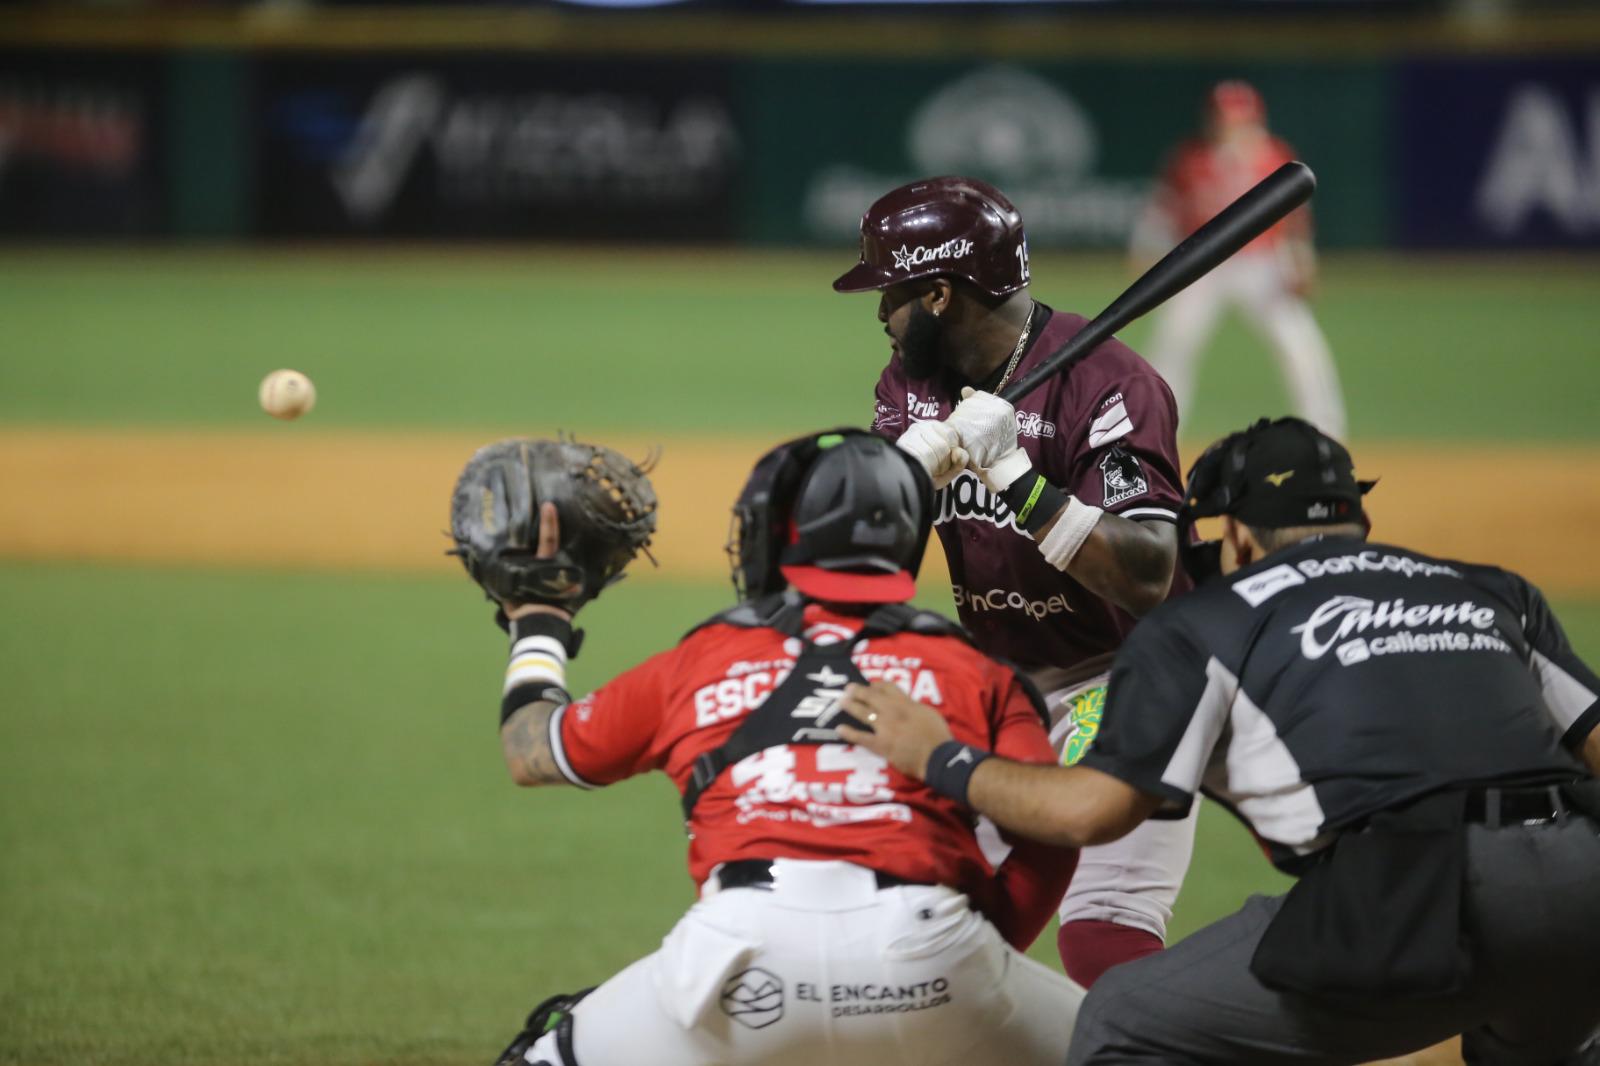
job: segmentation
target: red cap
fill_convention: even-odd
[[[1209,108],[1214,118],[1225,124],[1259,123],[1265,121],[1265,105],[1260,93],[1250,84],[1242,80],[1228,80],[1217,84],[1211,91],[1209,98]]]
[[[781,574],[789,584],[807,596],[817,600],[845,603],[891,603],[908,601],[915,595],[915,578],[910,572],[903,570],[892,572],[870,572],[825,569],[815,565],[788,565],[779,567]]]

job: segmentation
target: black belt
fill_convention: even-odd
[[[1510,826],[1529,826],[1545,824],[1556,821],[1567,815],[1571,809],[1562,797],[1560,785],[1508,788],[1486,787],[1468,790],[1465,819],[1469,823],[1480,824],[1492,829]]]
[[[723,890],[734,888],[747,888],[770,889],[775,879],[772,872],[773,860],[734,860],[721,864],[715,875],[719,888]],[[873,871],[878,890],[922,884],[878,871]]]

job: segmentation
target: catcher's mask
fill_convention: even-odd
[[[740,599],[759,598],[791,585],[812,599],[859,604],[901,602],[910,598],[932,523],[933,485],[918,463],[883,439],[858,429],[836,429],[799,438],[774,448],[759,460],[734,506],[729,545],[733,582]]]
[[[1275,420],[1263,419],[1212,444],[1191,467],[1177,523],[1181,564],[1197,584],[1220,573],[1220,541],[1198,541],[1193,530],[1197,519],[1229,515],[1256,529],[1359,523],[1370,530],[1370,522],[1362,506],[1362,498],[1377,482],[1355,479],[1351,456],[1344,446],[1300,418],[1287,417]]]

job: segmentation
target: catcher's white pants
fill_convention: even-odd
[[[1168,301],[1157,314],[1146,356],[1171,387],[1182,417],[1189,412],[1200,357],[1225,307],[1235,306],[1268,345],[1279,366],[1296,412],[1334,438],[1345,439],[1346,415],[1336,368],[1326,341],[1306,301],[1289,289],[1284,269],[1272,252],[1242,253],[1225,262]]]
[[[525,1059],[557,1066],[818,1066],[969,1066],[973,1063],[1058,1065],[1064,1062],[1083,990],[1073,982],[1010,948],[988,922],[969,908],[965,896],[945,887],[911,886],[878,889],[871,871],[847,863],[776,860],[773,887],[716,890],[713,879],[656,953],[631,965],[585,998],[573,1011],[574,1063],[561,1059],[552,1032],[531,1048]]]
[[[1165,940],[1167,924],[1192,856],[1199,803],[1181,820],[1148,820],[1127,835],[1111,843],[1082,849],[1075,874],[1059,908],[1059,921],[1107,921],[1144,930]],[[1075,762],[1098,730],[1107,675],[1064,687],[1053,685],[1052,671],[1041,671],[1032,678],[1044,694],[1052,725],[1050,738],[1064,762]]]

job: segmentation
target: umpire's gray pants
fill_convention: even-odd
[[[1094,985],[1080,1012],[1067,1066],[1133,1063],[1236,1064],[1352,1064],[1401,1055],[1464,1033],[1467,1063],[1519,1064],[1600,1063],[1600,1052],[1576,1053],[1600,1026],[1600,827],[1586,818],[1569,816],[1554,824],[1526,828],[1469,826],[1464,918],[1477,960],[1476,975],[1462,994],[1447,999],[1343,1001],[1276,992],[1258,982],[1247,967],[1282,898],[1251,897],[1242,909],[1160,953],[1111,969]]]

